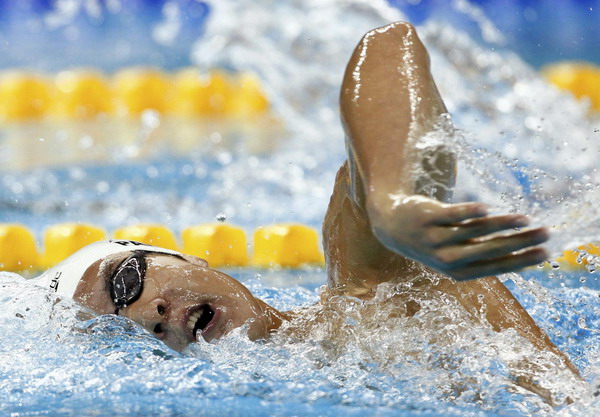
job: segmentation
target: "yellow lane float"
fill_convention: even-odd
[[[320,250],[318,235],[315,229],[303,225],[293,224],[280,224],[271,226],[259,227],[254,234],[254,250],[253,265],[266,267],[273,266],[296,267],[305,264],[322,264],[325,258]]]
[[[51,86],[47,79],[37,74],[20,71],[9,71],[0,75],[0,119],[5,122],[23,122],[40,119],[46,114],[53,94]]]
[[[580,269],[586,267],[590,263],[588,259],[590,256],[594,258],[600,256],[600,243],[590,243],[585,245],[580,246],[575,250],[568,250],[563,252],[562,256],[556,259],[559,266],[568,269]]]
[[[170,109],[171,113],[189,118],[199,117],[222,116],[226,114],[227,103],[231,100],[231,79],[227,74],[221,71],[213,71],[208,74],[204,74],[195,68],[186,68],[176,73],[173,78],[173,97]]]
[[[57,117],[63,119],[88,119],[93,118],[101,114],[109,114],[113,111],[112,92],[108,82],[101,73],[91,70],[71,70],[58,73],[55,78],[55,84],[56,96],[51,111]]]
[[[244,266],[248,264],[248,260],[247,239],[244,230],[238,227],[217,223],[212,224],[206,224],[189,227],[183,230],[182,235],[183,246],[182,251],[187,254],[197,256],[206,260],[211,267],[228,266]]]
[[[175,236],[172,231],[163,225],[155,224],[139,224],[121,228],[116,230],[113,235],[115,239],[131,240],[172,250],[178,250],[178,247]]]
[[[265,113],[269,107],[269,102],[256,76],[248,73],[235,74],[216,69],[204,74],[197,68],[185,68],[172,74],[150,67],[127,67],[108,77],[93,69],[69,69],[52,76],[45,76],[21,70],[11,70],[0,73],[0,120],[11,122],[23,122],[42,119],[48,115],[69,119],[89,119],[101,114],[136,117],[148,110],[190,118],[221,117],[230,117],[246,119]]]
[[[309,264],[323,265],[324,257],[320,248],[318,232],[313,228],[298,224],[277,224],[256,228],[254,235],[254,255],[251,261],[248,252],[248,240],[245,231],[241,227],[220,223],[209,223],[192,226],[184,229],[181,234],[182,248],[178,247],[176,236],[168,227],[158,224],[138,224],[116,229],[112,235],[116,239],[132,240],[175,250],[206,259],[212,267],[234,266],[283,267],[298,267]],[[0,270],[17,271],[46,269],[56,264],[83,247],[96,241],[107,239],[108,235],[102,228],[82,223],[68,223],[52,225],[44,231],[44,252],[39,256],[34,235],[26,226],[9,223],[0,225]]]
[[[120,70],[113,78],[114,99],[117,114],[136,117],[146,110],[154,110],[162,114],[167,108],[171,86],[170,80],[162,71],[152,68],[137,67]]]
[[[7,271],[16,271],[33,270],[38,269],[39,263],[39,257],[34,236],[25,226],[18,224],[0,224],[0,270]]]
[[[248,119],[266,113],[269,107],[269,102],[263,91],[258,78],[254,74],[243,73],[237,77],[233,84],[231,95],[228,101],[227,111],[229,115],[237,118]]]
[[[596,111],[600,110],[600,67],[590,63],[580,62],[567,62],[569,61],[548,65],[541,72],[549,82],[562,89],[570,92],[578,99],[585,98],[589,98],[592,109]]]
[[[43,268],[48,268],[60,262],[78,250],[89,244],[97,241],[106,239],[106,232],[101,228],[92,225],[80,223],[65,223],[51,226],[46,229],[44,233],[44,246],[45,250],[41,258],[40,266]]]

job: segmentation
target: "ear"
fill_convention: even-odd
[[[209,267],[209,265],[207,261],[201,258],[192,255],[182,254],[180,256],[192,264],[207,268]]]

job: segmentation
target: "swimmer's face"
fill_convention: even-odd
[[[207,263],[199,258],[189,257],[182,258],[158,253],[145,253],[146,269],[143,281],[143,289],[139,298],[118,310],[118,314],[128,317],[140,324],[172,348],[180,350],[200,338],[209,341],[219,338],[233,329],[248,323],[248,335],[251,340],[264,338],[281,323],[281,313],[254,297],[248,289],[235,279],[219,271],[209,268]],[[100,314],[114,313],[116,309],[110,294],[110,280],[120,265],[130,256],[131,251],[109,256],[94,263],[85,272],[74,295],[75,300]]]

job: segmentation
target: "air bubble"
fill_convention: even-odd
[[[216,215],[216,220],[220,222],[224,222],[228,219],[227,218],[226,214],[222,213],[220,213]]]

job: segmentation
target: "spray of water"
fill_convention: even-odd
[[[297,309],[302,313],[269,343],[249,343],[242,328],[215,344],[195,344],[180,356],[125,319],[112,316],[92,317],[80,307],[33,288],[17,276],[2,273],[1,318],[3,333],[0,389],[14,408],[26,403],[30,410],[43,410],[51,404],[77,411],[96,404],[97,393],[108,394],[107,413],[126,415],[168,413],[179,416],[192,409],[221,411],[235,403],[238,410],[295,410],[299,413],[361,415],[376,408],[381,414],[410,415],[414,412],[462,416],[501,413],[512,415],[592,415],[599,402],[580,383],[561,371],[552,355],[533,351],[529,342],[512,332],[497,333],[466,316],[447,295],[419,298],[418,292],[412,293],[423,309],[410,319],[397,314],[393,300],[406,290],[396,286],[382,286],[372,302],[340,297],[321,307],[315,305],[320,294],[296,287],[273,289],[260,280],[249,280],[250,289],[279,309]],[[343,159],[343,135],[337,116],[337,94],[345,63],[362,32],[403,17],[383,1],[364,2],[353,0],[275,1],[238,0],[215,2],[205,36],[193,46],[193,60],[205,69],[215,65],[258,73],[287,132],[270,155],[254,155],[220,145],[227,141],[217,135],[202,149],[184,161],[135,162],[137,157],[119,154],[114,166],[3,174],[3,204],[14,204],[22,213],[54,219],[84,218],[111,227],[127,221],[163,220],[177,227],[221,217],[253,226],[271,221],[298,220],[317,225],[322,219],[335,171]],[[551,88],[513,54],[488,50],[442,22],[428,22],[418,30],[431,54],[433,73],[453,119],[453,128],[446,122],[415,145],[422,151],[443,145],[458,156],[460,167],[455,200],[483,200],[498,210],[528,213],[538,223],[561,229],[550,247],[556,253],[568,246],[592,240],[597,233],[596,121],[589,118],[586,106]],[[581,369],[588,380],[598,380],[597,293],[590,290],[552,293],[513,274],[514,291]],[[569,397],[584,398],[571,407],[557,411],[515,383],[513,368],[525,360],[536,370],[541,383],[553,389],[557,402]],[[170,11],[168,27],[177,28],[177,13]],[[160,40],[171,42],[171,34],[162,29]],[[145,126],[150,130],[157,120],[151,118]]]

